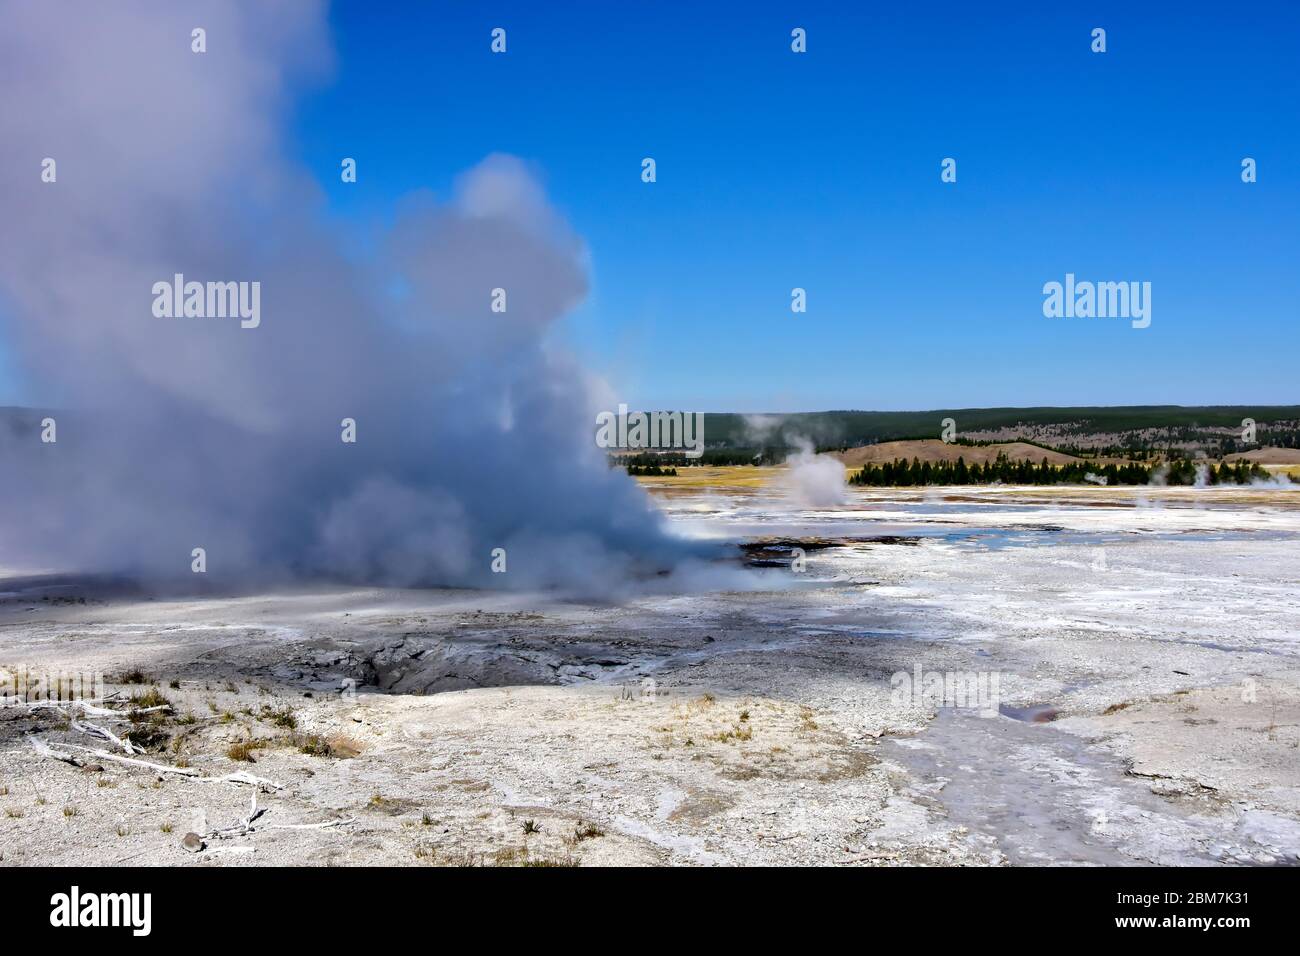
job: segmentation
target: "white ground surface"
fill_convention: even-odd
[[[779,546],[746,590],[634,598],[603,606],[525,594],[337,589],[208,600],[151,600],[92,582],[12,573],[0,583],[0,668],[87,673],[144,671],[148,685],[108,684],[125,695],[155,685],[175,708],[141,758],[211,776],[244,770],[284,785],[257,798],[265,812],[248,834],[206,836],[246,816],[251,787],[184,778],[88,757],[80,768],[37,754],[32,737],[60,746],[97,744],[51,710],[0,708],[0,863],[173,865],[538,863],[617,864],[1163,863],[1296,864],[1300,851],[1300,490],[987,489],[855,492],[843,508],[798,511],[763,491],[674,494],[664,504],[683,534],[732,542],[758,537],[824,539],[797,574]],[[993,706],[940,707],[894,694],[895,674],[918,671],[998,680]],[[190,829],[206,835],[204,852],[186,853],[180,839]],[[332,742],[330,757],[299,752],[311,736]],[[251,740],[253,764],[230,759],[230,745]],[[327,829],[272,828],[337,821]]]

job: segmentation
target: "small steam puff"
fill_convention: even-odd
[[[801,506],[815,508],[837,506],[845,503],[847,496],[847,486],[844,467],[839,460],[829,456],[815,455],[812,443],[804,439],[797,439],[797,452],[786,460],[787,469],[782,479],[783,486],[788,496]]]
[[[373,257],[360,261],[351,237],[331,233],[311,178],[285,158],[279,132],[288,91],[329,64],[323,5],[305,2],[189,5],[0,2],[0,94],[7,105],[0,158],[0,308],[7,345],[34,397],[58,411],[58,442],[41,445],[37,428],[0,433],[0,560],[13,566],[130,573],[157,583],[190,575],[191,549],[205,548],[209,585],[243,586],[295,575],[403,585],[579,586],[597,590],[678,564],[690,555],[634,481],[609,469],[592,439],[593,384],[582,369],[546,343],[547,328],[586,294],[586,249],[553,210],[523,162],[494,155],[466,174],[445,204],[420,196],[408,203]],[[152,287],[177,273],[197,281],[259,281],[261,325],[152,315]],[[29,152],[37,142],[60,162],[57,184],[40,183]],[[196,21],[208,29],[208,53],[194,55],[185,39]],[[507,574],[491,574],[490,554],[498,546],[508,551]],[[490,311],[491,289],[508,289],[507,312]],[[357,442],[340,442],[340,421],[357,422]]]

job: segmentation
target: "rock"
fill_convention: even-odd
[[[200,852],[205,846],[203,839],[197,834],[193,832],[188,832],[183,837],[181,843],[182,848],[189,852]]]

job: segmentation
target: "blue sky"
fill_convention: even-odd
[[[1300,14],[1294,4],[1223,5],[1106,3],[965,4],[461,2],[379,4],[344,1],[331,14],[337,58],[333,77],[299,101],[292,137],[298,160],[318,175],[332,215],[366,236],[414,189],[446,195],[455,176],[495,151],[517,155],[535,165],[551,197],[591,249],[592,293],[557,332],[632,405],[739,411],[1070,404],[1294,402],[1300,310]],[[1069,272],[1082,279],[1151,281],[1152,325],[1136,331],[1124,320],[1046,319],[1041,286]],[[359,182],[339,183],[342,156],[358,158]],[[1259,182],[1242,184],[1239,165],[1246,155],[1258,160]],[[508,30],[508,53],[489,52],[490,29]],[[790,289],[807,289],[808,312],[791,314]],[[939,181],[944,156],[958,160],[958,183]],[[808,53],[791,53],[790,30],[807,29]],[[657,159],[658,183],[639,181],[644,156]],[[1108,30],[1105,55],[1088,49],[1094,26]]]

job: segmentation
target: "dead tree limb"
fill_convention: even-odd
[[[64,744],[72,750],[91,755],[99,759],[128,766],[143,768],[158,773],[164,773],[182,776],[192,781],[206,783],[234,783],[250,785],[263,789],[276,790],[285,789],[282,784],[241,771],[219,776],[204,776],[195,768],[181,768],[114,754],[104,749]],[[30,744],[38,753],[77,766],[85,766],[85,761],[69,751],[57,750],[33,734],[29,739]]]
[[[127,755],[133,755],[141,751],[137,748],[127,739],[120,738],[104,727],[79,721],[75,718],[70,718],[70,727],[75,731],[102,738],[108,740],[125,751]]]

